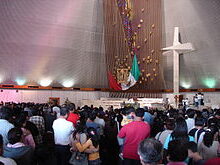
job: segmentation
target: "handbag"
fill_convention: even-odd
[[[87,154],[82,152],[82,153],[78,151],[74,151],[76,152],[73,152],[71,158],[70,157],[69,163],[72,165],[88,165],[88,163]]]

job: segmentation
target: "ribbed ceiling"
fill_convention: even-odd
[[[0,7],[0,75],[3,84],[16,84],[15,80],[26,80],[27,84],[37,84],[41,79],[52,80],[52,86],[60,86],[63,81],[73,81],[75,87],[106,87],[107,83],[105,65],[105,56],[103,35],[102,0],[0,0]]]

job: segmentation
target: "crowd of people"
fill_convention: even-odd
[[[169,109],[161,111],[157,109],[125,107],[118,109],[111,107],[106,111],[101,107],[85,106],[76,108],[74,103],[65,104],[61,106],[48,104],[26,103],[2,103],[0,105],[0,164],[13,165],[66,165],[70,164],[75,165],[121,165],[154,165],[158,164],[179,165],[197,165],[220,164],[220,137],[219,133],[220,125],[220,109],[204,109],[200,111],[192,109],[183,110],[179,109]]]

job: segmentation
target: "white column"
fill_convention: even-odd
[[[174,50],[173,53],[173,86],[174,90],[173,88],[174,95],[178,95],[179,93],[179,54],[178,52]]]

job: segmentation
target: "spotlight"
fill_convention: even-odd
[[[72,87],[74,84],[75,83],[71,80],[66,80],[61,84],[65,87]]]
[[[4,82],[3,81],[3,77],[1,75],[0,77],[0,83]]]
[[[183,88],[188,89],[192,86],[190,82],[182,82],[181,85]]]
[[[214,78],[205,78],[202,80],[204,85],[209,88],[215,88],[216,84],[217,84],[217,80]]]
[[[20,85],[24,85],[26,82],[26,80],[24,79],[16,79],[17,84]]]
[[[43,79],[41,80],[40,80],[39,84],[44,87],[46,87],[50,85],[52,81],[53,80],[47,79]]]

